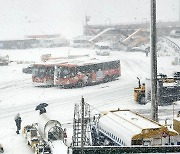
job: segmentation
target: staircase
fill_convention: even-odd
[[[72,141],[73,146],[87,146],[91,145],[91,132],[90,115],[90,105],[82,101],[80,104],[75,104],[74,111],[73,128],[73,143]],[[82,100],[84,100],[83,97]]]

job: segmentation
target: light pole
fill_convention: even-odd
[[[107,18],[109,22],[109,25],[111,25],[111,19],[109,18]]]
[[[179,24],[180,22],[180,0],[179,1]]]
[[[151,19],[150,30],[151,38],[150,36],[151,46],[151,114],[152,120],[156,121],[157,123],[158,121],[158,110],[157,93],[157,61],[156,44],[156,0],[151,0]]]

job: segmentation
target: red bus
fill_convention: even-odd
[[[120,66],[120,60],[116,59],[113,59],[109,57],[107,58],[108,57],[99,59],[94,58],[92,59],[73,60],[66,63],[56,64],[55,66],[54,81],[54,85],[66,87],[82,87],[86,85],[91,85],[95,83],[108,82],[114,80],[120,76],[121,75]]]

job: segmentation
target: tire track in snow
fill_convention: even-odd
[[[127,88],[131,87],[131,84],[133,83],[128,83],[128,85],[119,87],[117,86],[108,89],[108,87],[104,92],[104,88],[99,88],[93,91],[86,93],[83,96],[88,99],[86,100],[91,100],[101,98],[107,96],[107,94],[121,91],[122,89],[125,90]],[[26,105],[14,106],[5,110],[3,113],[3,110],[0,114],[0,119],[13,116],[18,112],[22,114],[23,112],[24,114],[27,113],[34,112],[34,110],[37,105],[37,103],[33,103],[33,104]],[[66,98],[54,99],[45,101],[49,104],[50,109],[51,108],[54,108],[59,106],[73,104],[73,107],[75,102],[80,102],[81,94],[80,94]],[[110,101],[111,99],[110,97],[109,99],[105,99],[107,100],[106,102]],[[61,89],[56,89],[59,90]],[[87,86],[86,88],[88,88]],[[122,99],[122,96],[121,97]]]

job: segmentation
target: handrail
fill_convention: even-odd
[[[165,42],[169,44],[168,45],[172,46],[171,47],[175,49],[175,51],[177,51],[180,55],[180,49],[179,45],[176,44],[176,43],[165,37],[162,36],[158,38],[161,40],[161,39],[167,41]]]

